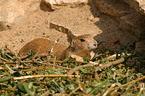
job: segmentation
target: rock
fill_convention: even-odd
[[[74,4],[87,3],[88,3],[88,0],[42,0],[41,5],[43,2],[44,5],[53,10],[57,8],[55,5],[61,5]],[[46,8],[45,7],[45,9],[46,9]]]
[[[143,15],[145,15],[145,0],[122,0],[127,3],[128,3],[130,7],[135,9],[135,10]]]
[[[81,3],[87,3],[88,0],[0,0],[0,29],[1,31],[7,29],[5,26],[11,26],[13,24],[17,24],[17,22],[19,22],[24,18],[28,17],[28,15],[35,11],[40,7],[43,11],[49,11],[50,8],[52,12],[54,9],[52,5],[58,5],[69,4],[78,3],[76,4]]]
[[[130,12],[131,10],[130,11],[129,6],[120,0],[96,0],[95,5],[96,3],[96,8],[97,6],[100,10],[102,12],[109,15],[116,17],[120,17],[124,14],[126,14]]]
[[[40,9],[44,11],[54,11],[54,9],[52,5],[48,2],[44,1],[46,0],[41,0],[40,5]]]
[[[88,0],[45,0],[43,1],[48,2],[53,5],[61,5],[66,4],[64,5],[68,4],[72,4],[77,3],[75,4],[84,3],[88,3]]]
[[[115,17],[115,21],[116,19],[120,24],[122,28],[133,34],[140,39],[145,38],[145,26],[144,28],[145,24],[145,18],[144,14],[145,6],[145,1],[143,0],[94,0],[95,2],[96,7],[100,9],[100,11],[113,17]]]
[[[144,16],[140,15],[141,14],[134,12],[136,13],[134,13],[127,15],[123,16],[119,19],[122,19],[120,20],[120,24],[124,30],[125,29],[129,31],[127,32],[129,32],[135,35],[136,37],[141,39],[144,38],[145,35],[143,35],[145,30],[144,25],[145,27],[145,20]]]
[[[40,0],[1,0],[0,3],[0,22],[6,23],[3,25],[9,25],[13,24],[17,22],[23,17],[25,16],[26,17],[31,13],[35,11],[39,8],[40,2]]]

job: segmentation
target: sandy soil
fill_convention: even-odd
[[[9,49],[10,49],[14,52],[18,52],[18,51],[23,45],[32,40],[36,38],[45,37],[43,38],[48,38],[53,41],[58,40],[59,38],[59,43],[63,44],[67,46],[69,44],[67,41],[66,35],[63,33],[59,32],[56,30],[49,29],[48,24],[50,22],[54,22],[61,25],[65,26],[71,30],[72,30],[73,34],[86,34],[88,33],[94,35],[96,40],[100,42],[101,41],[105,41],[105,43],[109,42],[111,40],[119,40],[122,42],[132,42],[137,39],[132,35],[127,32],[122,30],[119,25],[118,22],[115,21],[111,18],[110,17],[100,13],[92,4],[91,6],[86,4],[81,4],[79,5],[75,5],[61,6],[60,5],[58,9],[52,12],[50,12],[44,11],[40,9],[21,21],[17,25],[13,25],[10,30],[2,31],[0,33],[0,44],[1,46],[8,45]]]

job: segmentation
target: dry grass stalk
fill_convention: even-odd
[[[31,75],[27,76],[23,76],[19,77],[14,77],[14,80],[24,79],[29,78],[33,78],[46,77],[69,77],[67,76],[72,77],[81,77],[78,75]]]

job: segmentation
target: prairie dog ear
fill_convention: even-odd
[[[72,40],[72,39],[76,37],[71,31],[70,29],[61,25],[57,24],[53,22],[49,22],[51,23],[49,25],[50,29],[54,29],[58,30],[58,31],[66,34],[68,38],[67,39],[70,44]]]
[[[97,36],[97,34],[92,34],[92,38],[93,37]]]
[[[71,47],[74,47],[75,45],[75,43],[73,39],[70,44]]]
[[[68,30],[67,35],[68,38],[67,39],[68,42],[71,43],[72,43],[73,39],[77,37],[74,35]]]

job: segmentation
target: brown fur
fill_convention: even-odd
[[[24,56],[27,55],[28,51],[31,50],[35,53],[40,54],[50,53],[50,52],[53,48],[53,50],[51,54],[55,56],[60,59],[65,59],[66,57],[70,57],[72,55],[77,55],[83,57],[87,57],[85,58],[89,57],[90,53],[91,50],[96,48],[97,47],[97,43],[93,38],[91,35],[87,34],[79,36],[74,36],[71,41],[70,44],[70,45],[67,49],[67,47],[60,44],[55,44],[54,42],[47,39],[41,38],[36,39],[29,42],[23,47],[20,49],[19,54],[20,56]]]

